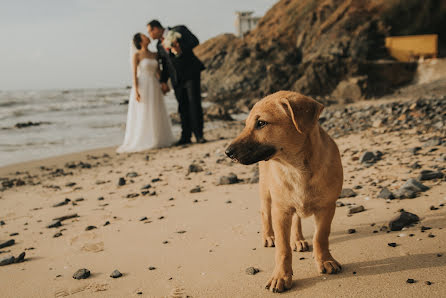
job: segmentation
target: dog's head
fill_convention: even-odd
[[[225,152],[227,156],[243,164],[249,165],[264,160],[268,160],[290,152],[286,149],[296,150],[296,146],[303,144],[306,137],[310,132],[318,126],[318,120],[324,106],[313,99],[298,93],[287,91],[280,91],[261,99],[252,109],[246,121],[246,125],[241,133],[228,147]]]

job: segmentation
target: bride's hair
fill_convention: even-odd
[[[141,41],[142,43],[141,33],[136,33],[133,38],[133,42],[136,48],[139,50],[141,49]]]

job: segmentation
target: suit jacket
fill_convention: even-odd
[[[185,25],[180,25],[168,29],[180,33],[181,37],[178,41],[182,51],[180,55],[176,56],[170,51],[168,52],[163,46],[160,40],[158,40],[157,47],[159,59],[162,67],[160,82],[167,82],[170,76],[173,87],[179,86],[186,81],[196,78],[199,73],[205,68],[202,62],[197,58],[193,52],[193,48],[200,44],[197,38]]]

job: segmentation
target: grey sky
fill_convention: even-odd
[[[186,24],[202,42],[223,32],[234,32],[235,10],[254,10],[256,15],[263,15],[277,0],[271,0],[133,0],[0,0],[0,90],[13,89],[44,89],[106,87],[118,87],[128,85],[130,81],[128,60],[129,43],[134,32],[145,32],[145,23],[156,17],[165,25]]]

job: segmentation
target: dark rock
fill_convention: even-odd
[[[6,223],[2,220],[0,220],[0,226],[6,225],[4,224]]]
[[[126,182],[125,178],[121,177],[120,177],[118,181],[118,185],[121,186],[125,185],[126,183]]]
[[[364,206],[360,205],[358,206],[350,206],[349,208],[349,212],[347,213],[352,214],[357,213],[365,211],[365,210]]]
[[[407,180],[403,186],[401,187],[404,188],[409,189],[415,192],[423,192],[430,189],[426,186],[421,183],[415,179],[411,178],[412,179]]]
[[[203,169],[200,165],[196,164],[190,164],[188,170],[188,174],[192,173],[196,173],[204,171],[203,170]]]
[[[104,224],[104,226],[106,226],[110,224],[110,221],[106,221]]]
[[[431,227],[421,226],[420,228],[421,232],[425,232],[424,231],[432,229]]]
[[[115,270],[111,273],[110,277],[115,278],[117,278],[122,277],[122,273],[117,270]]]
[[[381,190],[379,194],[378,193],[378,198],[388,199],[391,200],[395,198],[394,194],[385,187],[382,189]]]
[[[411,284],[417,282],[413,279],[410,278],[406,280],[406,284],[407,283]]]
[[[190,190],[190,193],[196,193],[201,192],[201,187],[200,186],[196,186],[196,187]]]
[[[433,238],[436,236],[431,233],[429,233],[428,236],[429,238]]]
[[[374,152],[368,151],[361,156],[360,161],[362,163],[368,164],[372,164],[376,162],[381,159],[382,153],[379,151]]]
[[[345,205],[343,202],[339,201],[336,202],[336,207],[344,207]]]
[[[422,149],[421,147],[412,147],[414,148],[410,148],[409,151],[410,152],[414,155],[415,155],[419,152],[418,151]]]
[[[356,230],[354,229],[348,229],[347,233],[348,231],[348,234],[350,234],[356,233]]]
[[[63,235],[61,232],[59,232],[55,234],[54,233],[53,238],[57,238]]]
[[[425,285],[431,285],[433,284],[429,281],[425,281]]]
[[[250,275],[254,275],[258,273],[260,270],[254,267],[249,267],[245,270],[246,274]]]
[[[13,256],[9,256],[11,257],[2,258],[4,259],[0,260],[0,266],[4,266],[9,265],[15,263],[15,257]]]
[[[126,177],[133,178],[138,176],[138,173],[134,172],[130,172],[126,174]]]
[[[184,230],[179,230],[181,231],[177,231],[176,233],[181,234],[183,234],[187,232]]]
[[[163,181],[159,178],[155,178],[150,181],[153,183]]]
[[[129,193],[131,194],[127,194],[126,197],[127,198],[134,198],[139,196],[139,194],[137,193]]]
[[[70,214],[63,216],[52,219],[55,221],[57,221],[61,222],[65,220],[79,217],[77,213],[73,213],[75,214]]]
[[[91,226],[87,226],[85,230],[86,231],[92,230],[98,228],[96,226],[90,225]]]
[[[15,240],[14,239],[10,239],[10,240],[0,243],[0,249],[3,248],[11,246],[15,244]]]
[[[421,166],[418,162],[413,163],[410,167],[410,168],[414,169],[418,169],[422,167]]]
[[[394,196],[399,199],[414,198],[417,196],[416,192],[410,189],[402,187],[394,192]]]
[[[57,220],[55,221],[54,221],[50,224],[46,227],[48,228],[54,228],[62,226],[62,225],[61,221]]]
[[[151,188],[151,185],[149,184],[147,184],[140,189],[147,189]]]
[[[156,267],[152,266],[148,267],[149,271],[150,269],[151,271],[156,269]]]
[[[419,217],[415,214],[409,212],[403,211],[405,212],[401,212],[392,219],[389,222],[389,227],[391,231],[399,231],[403,228],[419,221]]]
[[[224,185],[235,184],[239,182],[241,182],[240,181],[237,176],[233,173],[231,173],[227,176],[222,176],[219,181],[219,185]]]
[[[145,215],[144,217],[142,217],[138,220],[140,221],[144,221],[148,219]]]
[[[395,247],[398,245],[396,243],[392,242],[393,243],[388,243],[388,246],[391,247]]]
[[[100,196],[102,197],[98,197],[97,200],[99,201],[103,201],[104,199],[104,197]]]
[[[441,172],[436,172],[429,170],[423,170],[418,177],[418,180],[423,181],[427,180],[440,179],[444,177],[444,174]]]
[[[341,192],[339,198],[345,198],[354,197],[358,194],[352,190],[353,189],[347,188],[343,188]]]
[[[71,201],[69,198],[66,198],[64,201],[54,204],[53,207],[58,207],[66,205]]]
[[[78,280],[82,279],[86,279],[90,276],[90,272],[89,270],[84,268],[85,269],[80,269],[73,274],[73,278]]]
[[[430,210],[434,211],[435,210],[439,210],[439,208],[432,205],[431,207],[430,205]]]
[[[72,182],[68,183],[64,186],[68,187],[72,187],[76,185],[76,183],[75,182]]]

